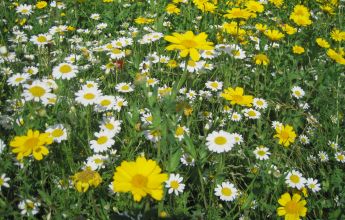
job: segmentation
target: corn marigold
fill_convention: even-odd
[[[285,125],[287,126],[281,125],[283,126],[278,126],[276,129],[276,135],[274,135],[275,138],[279,138],[279,144],[281,144],[287,147],[292,143],[294,143],[296,136],[296,134],[293,129],[294,128],[289,125]]]
[[[161,200],[163,197],[163,183],[168,179],[168,175],[165,173],[161,173],[161,169],[155,161],[151,160],[148,160],[144,157],[140,156],[134,161],[123,161],[120,166],[116,167],[116,172],[114,173],[113,190],[116,192],[131,192],[135,201],[139,202],[144,197],[148,194],[156,200]]]
[[[231,102],[232,105],[238,104],[238,105],[251,107],[252,105],[253,100],[253,96],[248,95],[244,95],[244,91],[242,87],[237,87],[234,89],[230,87],[227,90],[226,88],[222,94],[221,92],[221,97],[222,97]]]
[[[49,133],[41,133],[37,130],[33,130],[29,129],[26,135],[21,136],[17,136],[10,142],[10,146],[13,147],[12,152],[17,154],[17,160],[20,160],[31,155],[33,155],[36,160],[41,160],[43,159],[43,155],[47,155],[50,151],[46,148],[46,144],[47,146],[53,142],[53,138],[51,137]]]
[[[307,202],[305,201],[307,200],[301,200],[301,195],[297,194],[298,193],[293,194],[292,199],[290,194],[286,193],[282,195],[278,201],[278,203],[282,206],[278,208],[277,207],[277,212],[278,216],[285,216],[285,220],[299,220],[301,216],[302,217],[306,217],[307,208],[305,206]]]
[[[87,167],[82,171],[77,173],[71,177],[72,180],[74,185],[78,192],[86,192],[89,188],[91,186],[97,187],[102,181],[102,179],[100,175],[97,171],[94,171],[90,168],[92,167]]]
[[[165,40],[172,43],[172,44],[166,47],[167,50],[180,50],[180,55],[181,57],[185,57],[189,54],[191,58],[193,61],[197,61],[200,59],[200,55],[199,50],[211,50],[215,47],[213,47],[213,43],[206,40],[208,36],[207,34],[203,32],[197,35],[194,35],[192,31],[188,31],[182,34],[176,33],[176,32],[171,35],[165,36]]]

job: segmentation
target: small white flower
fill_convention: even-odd
[[[170,174],[169,178],[170,179],[166,181],[166,188],[169,188],[168,193],[170,194],[174,192],[176,196],[177,195],[183,192],[185,187],[185,184],[181,183],[183,181],[183,177],[182,177],[178,174]]]
[[[219,197],[220,197],[221,200],[226,201],[233,201],[238,195],[238,191],[232,183],[227,182],[223,182],[220,186],[219,183],[215,189],[215,195]]]
[[[295,170],[291,170],[293,171],[289,172],[285,179],[286,185],[287,183],[290,187],[299,189],[299,190],[303,188],[305,183],[306,183],[306,179],[303,177],[301,173]]]
[[[321,189],[317,179],[308,178],[307,181],[307,183],[306,184],[309,189],[313,191],[311,192],[315,192],[314,193],[319,191]]]
[[[292,89],[292,96],[293,96],[298,99],[302,98],[305,94],[304,90],[300,87],[298,86],[294,86]]]
[[[254,151],[254,153],[257,159],[261,160],[265,160],[269,159],[269,155],[271,154],[269,151],[269,149],[263,146],[258,146]]]

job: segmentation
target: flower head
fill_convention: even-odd
[[[148,160],[144,157],[137,157],[136,161],[123,161],[120,166],[116,167],[116,172],[114,173],[113,190],[116,192],[131,192],[135,201],[139,202],[144,197],[149,194],[152,197],[157,200],[161,200],[163,197],[163,187],[162,183],[168,179],[168,175],[164,173],[161,173],[161,169],[156,162],[152,160]]]
[[[102,181],[102,179],[98,172],[96,171],[91,170],[91,168],[89,167],[85,167],[87,168],[82,171],[77,173],[71,177],[74,185],[78,192],[86,192],[89,188],[91,186],[97,187]]]
[[[26,157],[32,154],[36,160],[41,160],[43,157],[43,155],[47,155],[49,152],[46,146],[52,143],[53,139],[50,135],[50,133],[40,133],[39,131],[35,130],[34,131],[30,129],[29,131],[28,129],[27,135],[21,136],[17,136],[10,142],[10,146],[13,148],[12,151],[13,153],[17,153],[17,159],[20,160],[24,157]]]
[[[221,92],[221,97],[222,97],[231,102],[232,105],[238,104],[238,105],[251,107],[252,105],[253,100],[253,96],[248,95],[244,95],[244,91],[243,88],[239,87],[237,87],[234,89],[230,87],[227,90],[226,88],[222,94]]]
[[[212,50],[213,48],[213,43],[211,42],[206,41],[206,40],[208,36],[207,34],[203,32],[197,35],[194,35],[192,31],[188,31],[182,34],[174,32],[171,37],[171,35],[165,36],[165,40],[172,43],[172,44],[166,47],[167,50],[178,50],[180,51],[180,55],[181,57],[185,57],[189,54],[191,58],[193,61],[197,61],[200,59],[200,55],[199,50]]]
[[[282,195],[278,201],[278,203],[282,206],[277,209],[277,212],[278,216],[285,216],[285,220],[299,220],[301,215],[301,217],[305,217],[306,215],[307,209],[305,206],[307,202],[305,201],[307,200],[301,200],[301,196],[298,194],[293,194],[292,199],[290,193],[286,193]]]
[[[278,126],[276,129],[276,135],[274,135],[274,137],[279,138],[279,144],[281,144],[287,147],[292,143],[294,142],[297,135],[296,134],[293,129],[294,128],[289,125],[285,125],[287,126],[281,125],[283,126]]]

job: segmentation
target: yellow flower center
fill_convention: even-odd
[[[0,186],[2,186],[4,182],[4,181],[1,177],[0,179]]]
[[[41,97],[46,93],[45,89],[40,86],[34,86],[30,88],[29,91],[34,97]]]
[[[238,103],[242,101],[243,100],[243,96],[241,95],[233,95],[232,98],[233,101]]]
[[[37,37],[37,41],[41,43],[43,43],[47,42],[47,38],[46,37],[41,35],[42,36]]]
[[[196,62],[192,60],[189,60],[188,62],[188,66],[195,67],[196,66]]]
[[[295,201],[291,200],[290,201],[286,203],[285,208],[286,213],[289,214],[294,214],[298,215],[299,210],[299,206],[298,205]]]
[[[146,186],[148,182],[148,178],[140,174],[136,174],[132,179],[131,183],[132,183],[133,186],[137,188],[141,188],[146,187]]]
[[[26,204],[25,205],[27,210],[32,210],[34,207],[34,203],[32,202],[26,202]]]
[[[176,180],[173,180],[173,182],[172,180],[170,184],[171,188],[172,188],[176,190],[177,188],[178,190],[179,184]]]
[[[146,119],[147,121],[152,122],[153,120],[153,116],[148,116]]]
[[[248,114],[250,117],[255,117],[256,116],[256,112],[254,111],[249,111]]]
[[[103,162],[103,160],[99,158],[97,158],[93,161],[97,164],[102,164]]]
[[[19,77],[15,79],[15,82],[20,82],[25,79],[23,77]]]
[[[116,104],[120,107],[124,106],[123,105],[123,101],[120,101]]]
[[[86,93],[84,96],[85,99],[90,100],[94,99],[95,97],[95,95],[91,93]]]
[[[209,85],[214,88],[218,88],[218,83],[217,82],[213,82]]]
[[[34,151],[37,153],[40,153],[42,149],[41,147],[37,147]]]
[[[27,139],[24,144],[24,146],[26,146],[28,148],[32,148],[36,146],[37,146],[37,145],[39,141],[39,139],[35,137],[33,137],[28,139]]]
[[[118,49],[113,49],[112,52],[114,54],[121,54],[122,51]]]
[[[98,138],[97,141],[98,144],[105,144],[107,142],[108,138],[107,136],[102,136]]]
[[[338,155],[337,158],[341,161],[345,159],[345,156],[343,155]]]
[[[218,145],[224,145],[227,141],[227,139],[226,138],[222,136],[219,136],[215,138],[214,142]]]
[[[110,101],[106,99],[104,101],[103,99],[100,103],[100,105],[105,106],[107,106],[111,104],[111,101]]]
[[[281,137],[281,139],[286,140],[289,138],[289,132],[285,131],[282,131],[280,135]]]
[[[294,92],[296,96],[301,96],[301,95],[300,91],[296,91]]]
[[[76,176],[76,180],[84,183],[87,183],[94,178],[95,174],[95,171],[90,170],[86,169],[88,170],[85,170],[81,172],[79,172]]]
[[[266,151],[262,150],[259,150],[257,153],[258,155],[263,156],[266,154]]]
[[[263,101],[259,100],[259,102],[258,100],[256,104],[259,106],[263,106],[264,102],[263,104]]]
[[[123,85],[121,88],[121,90],[127,91],[127,89],[128,91],[130,87],[127,85]]]
[[[178,127],[175,132],[176,137],[177,136],[180,136],[184,134],[184,129],[182,127]]]
[[[65,64],[63,65],[59,68],[59,71],[64,74],[70,73],[72,70],[71,66],[66,64]]]
[[[230,188],[222,188],[221,193],[223,194],[221,195],[227,196],[231,196],[232,194],[232,192]]]
[[[291,182],[295,183],[296,184],[300,182],[300,177],[296,175],[291,175],[290,178]]]
[[[184,40],[180,43],[187,48],[195,48],[198,44],[196,41],[192,40]]]
[[[60,137],[64,134],[63,130],[58,128],[59,129],[56,129],[50,134],[54,137]]]
[[[113,124],[109,123],[105,124],[105,127],[110,130],[113,130],[114,128]]]

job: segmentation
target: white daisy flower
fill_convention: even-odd
[[[23,69],[23,73],[26,73],[30,75],[36,75],[38,73],[39,69],[37,67],[33,66],[27,66],[29,67],[24,67]]]
[[[107,159],[107,157],[99,154],[95,154],[87,158],[87,160],[85,164],[86,167],[91,167],[92,170],[98,170],[105,167],[104,164],[104,163]]]
[[[31,85],[27,84],[24,85],[24,89],[23,96],[26,101],[28,101],[32,100],[37,102],[42,101],[48,101],[49,98],[52,98],[51,88],[45,83],[41,81],[37,80],[34,80]]]
[[[182,126],[178,125],[175,131],[174,137],[175,136],[180,142],[184,137],[184,135],[189,133],[189,129],[184,126]]]
[[[204,50],[203,52],[202,50],[201,56],[202,58],[207,59],[212,59],[218,56],[218,53],[214,50]]]
[[[330,159],[329,158],[326,152],[322,151],[319,151],[318,156],[319,157],[321,162],[326,162]]]
[[[39,35],[35,35],[30,38],[30,41],[34,44],[39,46],[43,46],[49,44],[51,42],[52,38],[52,36],[48,34],[37,34]]]
[[[127,93],[132,92],[134,90],[131,85],[131,83],[120,83],[116,85],[115,88],[118,92]]]
[[[343,163],[345,163],[345,154],[342,152],[337,152],[336,154],[335,152],[335,157],[336,161]]]
[[[234,136],[231,134],[222,130],[220,131],[214,131],[207,136],[206,141],[206,145],[210,151],[218,153],[227,152],[231,150],[235,144],[236,142]]]
[[[253,104],[255,108],[260,109],[266,109],[268,105],[266,101],[264,99],[260,98],[254,98],[253,100]]]
[[[50,133],[50,134],[53,138],[54,141],[58,143],[61,143],[61,141],[66,140],[67,140],[67,132],[65,127],[61,124],[55,124],[57,125],[50,126],[47,128],[45,132]]]
[[[77,66],[73,65],[69,63],[62,63],[57,66],[53,68],[53,77],[56,79],[66,79],[68,80],[75,77],[78,72],[78,70]]]
[[[249,108],[245,109],[242,111],[247,118],[252,119],[259,119],[261,115],[262,114],[258,111],[252,108]]]
[[[170,174],[169,178],[166,182],[166,188],[169,188],[168,193],[170,194],[174,192],[176,196],[177,195],[183,192],[185,187],[185,184],[181,183],[183,181],[183,177],[182,177],[178,174]]]
[[[293,171],[289,172],[285,179],[286,181],[284,182],[290,186],[290,187],[299,189],[299,190],[303,188],[305,183],[306,183],[306,179],[303,177],[301,173],[295,170],[291,170]]]
[[[103,152],[107,150],[112,146],[116,143],[115,142],[112,138],[113,138],[113,136],[110,132],[104,131],[99,131],[101,132],[96,132],[95,135],[98,138],[95,140],[91,140],[90,143],[90,148],[96,153]]]
[[[30,15],[32,12],[32,6],[30,5],[25,4],[21,4],[17,6],[16,11],[18,13],[24,15]]]
[[[302,98],[305,94],[304,90],[300,87],[298,86],[294,86],[291,91],[292,91],[292,96],[293,96],[298,99]]]
[[[237,198],[238,194],[238,190],[235,188],[234,184],[233,184],[229,182],[222,182],[219,186],[219,183],[215,189],[215,195],[219,197],[223,201],[232,201]]]
[[[10,179],[9,177],[6,177],[6,174],[2,174],[0,177],[0,191],[1,193],[1,188],[4,187],[9,188],[10,185],[8,183]]]
[[[231,117],[230,119],[233,121],[236,121],[237,122],[241,120],[242,119],[242,115],[236,112],[232,112],[232,114],[230,114],[230,118]]]
[[[122,122],[121,120],[117,120],[113,117],[109,117],[107,118],[103,118],[103,120],[100,126],[100,129],[106,131],[110,133],[114,136],[120,132],[121,130],[121,126]]]
[[[205,85],[207,86],[205,87],[211,90],[212,91],[216,91],[214,92],[221,90],[223,86],[223,82],[215,81],[207,81]]]
[[[115,102],[115,96],[110,96],[108,95],[99,97],[96,103],[97,104],[96,109],[101,112],[106,111],[115,110],[116,103]]]
[[[300,134],[299,139],[301,143],[301,144],[306,145],[310,143],[309,138],[305,135],[301,135]]]
[[[115,104],[116,102],[115,107],[115,111],[116,111],[120,112],[122,108],[128,105],[128,102],[123,98],[119,96],[116,96],[115,99]]]
[[[309,189],[313,191],[311,192],[315,192],[313,193],[320,191],[321,189],[317,179],[308,178],[306,184]]]
[[[161,138],[161,132],[158,130],[145,130],[144,133],[146,139],[154,143],[158,142]]]
[[[262,160],[266,160],[269,159],[269,155],[271,154],[269,151],[269,149],[263,146],[258,146],[254,151],[254,153],[256,157],[256,159]]]
[[[94,88],[86,88],[79,90],[76,94],[75,92],[76,97],[75,101],[85,106],[90,105],[96,104],[98,99],[102,94],[101,95],[101,91],[96,88],[92,87]]]
[[[21,210],[21,214],[24,215],[31,216],[29,215],[34,215],[38,214],[39,210],[40,205],[41,206],[40,202],[34,202],[34,201],[29,199],[25,199],[18,204],[18,208]]]
[[[16,74],[15,74],[10,77],[9,77],[7,81],[8,85],[13,86],[19,86],[19,85],[24,83],[25,82],[30,78],[29,75],[30,74],[24,73],[22,74],[18,73]]]
[[[197,72],[203,69],[204,67],[205,61],[197,61],[189,60],[187,63],[187,71],[193,73],[193,72]],[[184,70],[186,68],[186,64],[185,62],[181,62],[180,67]]]
[[[195,159],[188,154],[186,153],[184,153],[180,159],[181,163],[187,166],[194,166],[195,164]]]
[[[125,57],[125,51],[123,51],[117,48],[114,48],[108,52],[108,54],[112,60],[113,59],[118,60]]]
[[[243,142],[243,138],[241,134],[236,133],[232,133],[231,135],[233,138],[236,144],[241,144]]]

